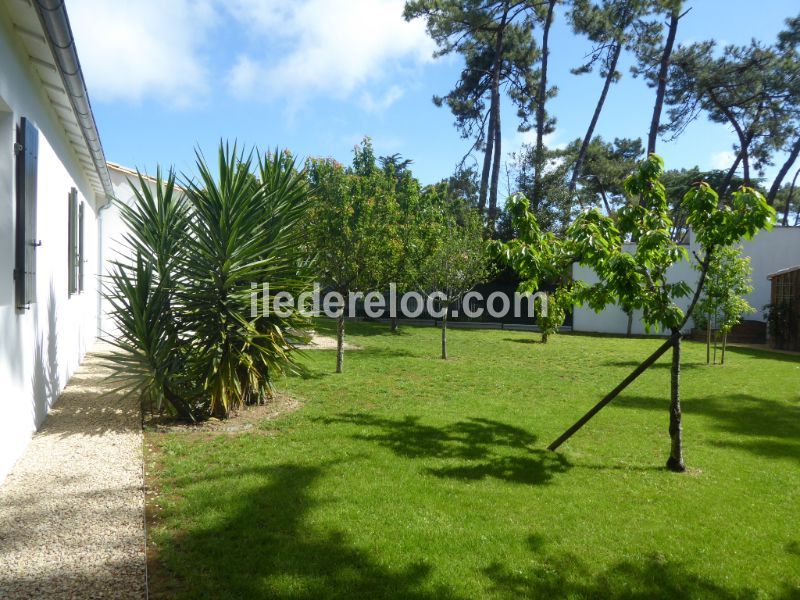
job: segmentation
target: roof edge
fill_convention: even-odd
[[[113,189],[102,145],[86,87],[65,5],[63,0],[33,0],[32,3],[46,35],[47,43],[52,53],[71,103],[75,115],[80,127],[105,194],[107,204],[113,196]]]

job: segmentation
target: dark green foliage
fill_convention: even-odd
[[[155,410],[170,409],[183,418],[224,417],[244,404],[264,401],[270,394],[273,377],[295,367],[289,335],[301,340],[305,319],[293,310],[289,317],[263,316],[260,308],[281,290],[297,295],[311,285],[298,227],[306,208],[306,183],[290,156],[276,152],[255,161],[226,146],[220,147],[215,171],[200,154],[197,160],[198,180],[187,180],[179,190],[172,172],[165,182],[159,174],[154,182],[155,192],[140,174],[133,205],[120,204],[122,217],[129,229],[125,239],[132,259],[115,262],[105,294],[114,308],[114,321],[119,331],[109,339],[118,348],[112,359],[117,367],[116,378],[140,392],[146,406]],[[269,296],[263,299],[260,286],[269,283]],[[254,286],[260,302],[252,313]]]

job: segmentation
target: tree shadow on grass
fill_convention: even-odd
[[[387,565],[378,562],[370,552],[349,542],[347,532],[335,529],[324,529],[310,523],[308,517],[315,508],[327,501],[315,497],[313,488],[329,466],[283,464],[272,467],[231,472],[222,476],[233,481],[245,476],[268,482],[243,493],[236,485],[230,486],[231,493],[209,494],[201,499],[201,510],[220,515],[211,527],[196,525],[188,531],[180,532],[169,531],[167,540],[160,544],[160,556],[151,569],[151,598],[290,598],[296,600],[330,598],[404,598],[424,600],[456,598],[446,587],[433,585],[428,581],[434,568],[419,561],[401,565]],[[200,474],[196,480],[199,484],[206,478]]]
[[[545,344],[541,339],[523,338],[503,338],[503,341],[510,342],[527,345],[532,345]]]
[[[683,407],[686,415],[698,414],[709,418],[713,428],[745,439],[711,440],[711,444],[715,446],[747,450],[752,453],[770,458],[788,458],[800,461],[800,407],[762,397],[741,393],[711,396],[684,400]],[[623,407],[664,411],[666,406],[665,399],[645,396],[625,396],[618,399],[617,406]]]
[[[629,368],[631,371],[640,366],[642,361],[634,360],[611,360],[600,363],[605,366],[620,367]],[[684,360],[681,364],[681,371],[703,367],[711,366],[704,363],[696,362],[688,362]],[[653,365],[648,369],[671,370],[671,362],[663,359]]]
[[[511,570],[501,562],[494,562],[483,571],[491,582],[490,590],[493,597],[502,598],[572,598],[613,600],[632,599],[700,599],[735,600],[761,597],[758,590],[748,588],[732,589],[726,588],[690,570],[685,564],[668,560],[661,555],[652,555],[642,559],[621,561],[601,570],[593,568],[577,555],[571,553],[553,554],[544,553],[541,540],[534,535],[528,542],[536,559],[533,566],[527,570]],[[785,582],[778,598],[789,600],[800,597],[796,588]]]
[[[398,419],[386,418],[364,413],[349,413],[322,420],[326,423],[352,424],[368,431],[354,434],[355,439],[376,443],[400,456],[411,459],[442,459],[447,464],[426,467],[425,472],[437,477],[464,480],[478,480],[493,478],[514,483],[538,485],[548,483],[554,475],[565,472],[571,465],[564,456],[534,447],[537,436],[521,428],[485,418],[471,418],[442,426],[425,425],[415,415]]]
[[[728,346],[726,353],[748,357],[756,359],[792,363],[800,365],[800,353],[796,354],[788,354],[780,352],[774,352],[766,349],[762,350],[735,346]]]

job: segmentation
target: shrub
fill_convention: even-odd
[[[109,340],[116,348],[110,358],[115,367],[114,379],[140,394],[145,409],[166,410],[183,418],[225,417],[244,404],[262,402],[271,396],[271,382],[276,374],[297,369],[292,351],[308,321],[293,309],[288,316],[251,314],[253,283],[261,303],[284,290],[296,296],[312,287],[299,224],[306,210],[307,189],[304,174],[296,169],[293,158],[279,152],[253,160],[221,144],[215,174],[199,152],[197,156],[198,180],[187,180],[178,188],[173,171],[164,180],[159,169],[153,190],[140,174],[131,206],[119,202],[122,218],[129,229],[124,239],[131,259],[114,262],[104,293],[111,304],[117,332]],[[263,298],[262,283],[269,283],[269,298]]]

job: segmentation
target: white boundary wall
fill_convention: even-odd
[[[98,242],[95,197],[75,155],[36,75],[9,24],[4,5],[0,4],[0,416],[0,483],[23,452],[32,434],[43,422],[49,409],[82,359],[87,347],[96,338],[98,302],[97,290]],[[37,216],[37,237],[43,244],[37,251],[37,304],[22,312],[16,308],[13,277],[15,250],[16,194],[13,145],[16,140],[16,127],[24,115],[39,129]],[[68,195],[72,186],[78,190],[78,198],[85,203],[85,292],[68,298]]]
[[[772,230],[759,233],[753,240],[743,240],[742,245],[742,255],[751,257],[753,292],[747,296],[747,300],[758,312],[745,318],[753,320],[763,320],[764,316],[763,307],[770,302],[770,283],[767,279],[768,275],[784,268],[800,265],[800,228],[789,227],[785,228],[776,227]],[[598,313],[587,307],[575,307],[573,319],[573,331],[625,334],[627,330],[628,316],[618,307],[614,306]],[[696,286],[698,273],[690,263],[684,261],[673,266],[668,273],[668,280],[672,282],[684,280],[692,287]],[[597,282],[597,277],[593,270],[576,264],[573,268],[573,277],[591,284]],[[632,330],[634,335],[647,333],[641,321],[641,313],[637,311],[634,315]],[[692,263],[694,263],[693,252],[700,254],[698,246],[692,238],[688,248]],[[677,303],[685,310],[691,298],[685,298]],[[653,331],[651,333],[667,334]],[[625,245],[630,250],[631,245]]]

